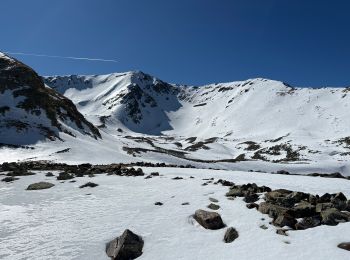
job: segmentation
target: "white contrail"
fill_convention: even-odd
[[[118,62],[117,60],[109,59],[94,58],[80,57],[65,56],[49,55],[44,54],[28,53],[16,52],[2,51],[5,53],[15,55],[20,55],[33,56],[40,57],[57,58],[67,59],[80,60],[94,61],[109,62]]]

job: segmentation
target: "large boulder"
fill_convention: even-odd
[[[211,229],[214,230],[223,228],[225,226],[220,215],[219,214],[215,212],[211,212],[203,210],[196,210],[196,211],[193,217],[200,225],[207,229]]]
[[[48,189],[56,185],[53,184],[48,182],[37,182],[39,183],[34,183],[29,185],[27,188],[27,190],[37,190]]]
[[[234,241],[234,240],[238,238],[239,235],[237,230],[235,228],[231,227],[229,227],[226,231],[224,237],[224,242],[226,243],[230,243]]]
[[[139,236],[131,231],[127,229],[126,229],[121,236],[114,239],[108,243],[107,242],[106,248],[106,252],[109,257],[113,260],[127,260],[134,259],[142,255],[142,251],[144,243],[143,239]]]

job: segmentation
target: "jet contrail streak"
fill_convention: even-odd
[[[51,55],[40,54],[30,53],[14,52],[2,51],[5,53],[14,55],[18,55],[33,56],[40,57],[57,58],[67,59],[80,60],[94,61],[109,62],[118,62],[117,60],[109,59],[92,58],[82,57],[63,56]]]

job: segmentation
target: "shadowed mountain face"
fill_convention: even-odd
[[[15,59],[0,53],[0,143],[9,144],[32,144],[42,140],[48,139],[50,140],[61,139],[60,133],[64,133],[74,137],[78,134],[84,134],[89,135],[94,138],[99,138],[100,134],[98,130],[80,114],[73,103],[67,98],[56,92],[50,88],[46,87],[41,78],[31,68]]]

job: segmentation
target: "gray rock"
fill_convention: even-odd
[[[226,243],[230,243],[232,242],[239,237],[238,231],[234,228],[233,227],[229,227],[226,231],[224,237],[224,242]]]
[[[290,215],[285,213],[278,216],[273,222],[274,225],[281,227],[288,226],[292,228],[295,228],[295,224],[297,223],[297,220],[293,217]]]
[[[272,203],[263,202],[259,204],[259,208],[258,209],[261,213],[266,214],[267,214],[272,218],[277,218],[278,216],[291,211],[290,210],[290,209],[277,205],[271,204]]]
[[[314,216],[316,213],[316,207],[313,205],[305,201],[302,201],[292,209],[293,214],[292,212],[293,217],[297,218],[308,217]]]
[[[79,187],[79,188],[83,188],[90,187],[91,188],[96,187],[99,185],[97,184],[92,182],[88,182],[80,186]]]
[[[37,190],[48,189],[56,185],[53,184],[48,182],[37,182],[39,183],[34,183],[29,185],[27,188],[27,190]]]
[[[220,209],[220,206],[216,204],[212,203],[211,203],[206,207],[213,210],[217,210]]]
[[[285,232],[289,231],[285,229],[277,229],[276,231],[276,235],[277,234],[285,236],[287,236],[289,235]]]
[[[16,180],[18,180],[20,179],[12,176],[7,176],[9,177],[6,177],[0,180],[3,182],[12,182]]]
[[[252,203],[257,201],[258,199],[259,201],[259,195],[255,193],[249,193],[245,195],[243,201],[245,201],[247,203]]]
[[[348,222],[350,219],[350,215],[342,212],[334,208],[330,208],[323,211],[321,213],[322,224],[329,225],[336,225],[339,223],[344,222]]]
[[[60,172],[58,177],[57,175],[57,180],[64,180],[73,179],[74,177],[73,175],[66,172],[61,172]]]
[[[200,225],[207,229],[211,229],[214,230],[223,228],[225,226],[220,215],[219,214],[215,212],[211,212],[203,210],[196,210],[196,211],[193,217]]]
[[[295,225],[295,228],[298,230],[302,230],[315,227],[321,224],[321,220],[320,216],[315,215],[315,216],[303,218],[302,220]]]
[[[249,209],[253,209],[254,208],[258,209],[259,205],[255,203],[249,203],[245,205],[247,206],[246,207]]]
[[[106,248],[106,252],[109,257],[113,260],[127,260],[134,259],[142,255],[142,251],[144,243],[143,239],[139,236],[131,231],[127,229],[126,229],[121,236],[116,238],[108,243],[107,242]]]
[[[210,197],[209,196],[209,200],[214,203],[218,203],[219,201],[217,199]]]

